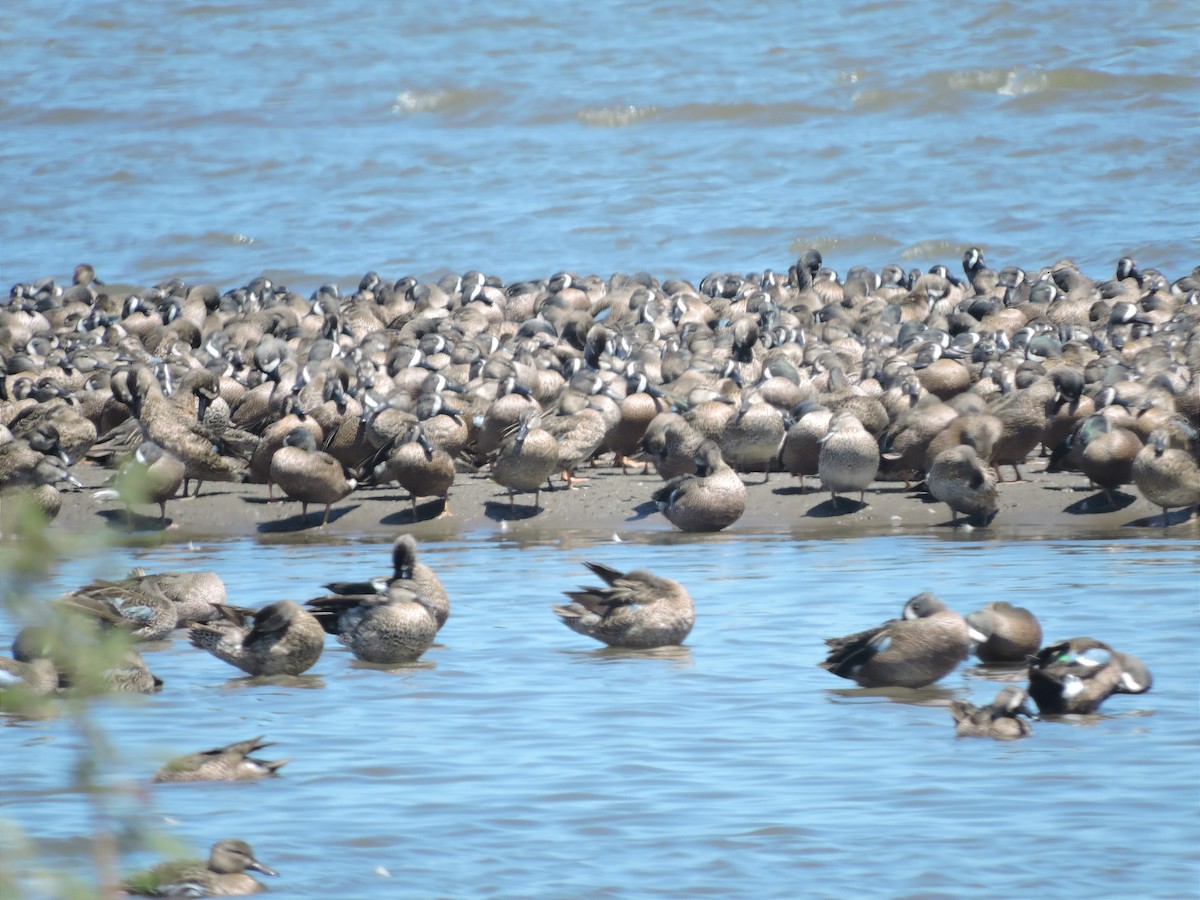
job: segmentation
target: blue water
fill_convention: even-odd
[[[570,534],[532,545],[486,535],[423,545],[422,556],[443,578],[455,607],[437,645],[415,666],[384,670],[362,666],[332,640],[312,672],[295,681],[257,683],[177,638],[145,656],[166,686],[156,697],[102,703],[96,714],[117,755],[100,779],[126,791],[115,804],[198,854],[220,837],[242,836],[282,877],[270,880],[271,895],[282,898],[586,897],[1019,896],[1062,890],[1090,896],[1193,896],[1200,873],[1196,751],[1200,736],[1195,645],[1199,567],[1196,541],[949,541],[926,536],[807,541],[769,536],[661,541],[650,535],[619,543]],[[1043,622],[1047,641],[1091,634],[1146,660],[1156,680],[1150,694],[1111,698],[1099,716],[1035,723],[1033,737],[1013,744],[956,738],[946,705],[953,696],[989,701],[999,687],[994,675],[966,665],[929,690],[893,694],[865,691],[818,668],[825,637],[860,630],[895,615],[906,597],[924,588],[964,613],[998,598],[1029,606]],[[318,595],[322,581],[386,571],[387,543],[267,544],[242,541],[119,552],[57,568],[46,593],[137,563],[154,570],[212,567],[225,577],[231,602],[251,605]],[[0,726],[5,771],[0,816],[35,839],[44,865],[86,872],[86,798],[69,786],[81,744],[67,719]],[[654,571],[685,583],[697,605],[697,624],[684,649],[656,655],[613,653],[559,625],[549,608],[563,592],[592,580],[583,560]],[[292,759],[278,779],[256,785],[146,785],[150,773],[168,757],[261,734],[278,743],[264,757]],[[158,857],[143,849],[124,856],[122,869],[153,863]]]
[[[1196,144],[1200,88],[1194,62],[1200,27],[1191,2],[1104,4],[1084,10],[1073,0],[1027,5],[1008,2],[820,3],[512,3],[379,4],[363,0],[278,4],[223,2],[194,5],[126,1],[7,5],[0,15],[5,64],[0,70],[1,282],[68,276],[75,263],[88,260],[107,282],[144,284],[178,276],[232,287],[264,272],[302,291],[331,280],[351,288],[371,268],[390,278],[478,269],[506,279],[640,270],[697,281],[709,271],[783,270],[811,245],[840,273],[853,264],[957,265],[965,246],[982,245],[991,265],[1037,267],[1069,255],[1094,277],[1107,276],[1123,253],[1178,278],[1200,260],[1200,224],[1193,189],[1200,181]]]

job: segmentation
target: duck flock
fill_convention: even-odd
[[[51,518],[61,503],[59,485],[75,485],[72,459],[115,467],[113,480],[95,499],[157,504],[164,526],[167,502],[211,481],[253,482],[325,512],[355,490],[398,482],[413,499],[440,498],[445,514],[455,479],[483,472],[509,493],[533,493],[532,515],[540,508],[542,488],[572,487],[581,468],[603,458],[626,471],[653,466],[665,483],[648,498],[682,531],[716,531],[732,525],[745,511],[744,474],[817,476],[835,509],[858,509],[874,481],[916,483],[977,526],[994,518],[1006,469],[1020,480],[1022,464],[1040,449],[1053,469],[1081,472],[1114,504],[1120,487],[1131,484],[1170,521],[1172,508],[1191,518],[1200,504],[1197,429],[1200,425],[1200,269],[1174,281],[1123,258],[1111,280],[1093,281],[1067,260],[1035,271],[987,268],[977,247],[964,255],[961,278],[936,265],[927,273],[852,268],[843,280],[809,250],[786,273],[708,274],[698,285],[641,274],[578,278],[568,273],[511,284],[474,272],[430,282],[366,275],[349,297],[327,284],[306,297],[262,277],[228,291],[175,279],[150,288],[110,290],[83,264],[68,287],[49,280],[14,285],[0,314],[0,490],[30,492]]]
[[[504,489],[514,516],[517,494],[533,494],[525,515],[537,515],[544,491],[573,487],[583,468],[603,460],[625,472],[655,470],[663,481],[646,499],[683,532],[720,531],[746,511],[745,476],[817,476],[834,509],[859,509],[878,480],[918,485],[979,528],[993,521],[1005,478],[1040,451],[1054,468],[1082,473],[1117,508],[1117,489],[1131,484],[1172,523],[1172,508],[1191,521],[1200,505],[1200,268],[1174,281],[1123,258],[1111,279],[1094,281],[1067,260],[1035,271],[988,268],[978,248],[969,249],[958,277],[941,265],[925,273],[856,267],[840,278],[810,249],[785,273],[711,274],[696,284],[641,274],[580,278],[568,273],[511,284],[473,272],[432,282],[367,274],[349,297],[330,284],[305,297],[263,277],[228,292],[176,279],[147,289],[111,290],[80,264],[69,287],[48,280],[14,285],[0,313],[0,485],[7,503],[24,494],[51,520],[78,459],[114,470],[96,501],[156,505],[163,528],[171,499],[199,493],[205,481],[249,482],[321,511],[320,523],[350,493],[398,482],[412,499],[437,498],[445,515],[455,478],[490,478]],[[315,664],[330,633],[362,660],[385,665],[411,663],[431,645],[450,613],[449,597],[408,534],[393,546],[391,575],[325,585],[327,593],[302,605],[285,599],[254,610],[230,605],[216,573],[145,574],[86,586],[62,598],[54,608],[141,640],[159,640],[186,626],[191,643],[252,676],[297,675]],[[964,617],[923,593],[905,603],[900,618],[845,638],[831,638],[825,668],[864,687],[919,688],[942,679],[973,651],[983,663],[1019,667],[1029,686],[1007,685],[988,707],[951,703],[957,733],[1012,740],[1030,734],[1028,698],[1046,715],[1094,712],[1111,694],[1148,691],[1150,672],[1138,658],[1085,636],[1042,647],[1042,630],[1031,612],[998,602]],[[695,618],[686,588],[668,578],[588,563],[601,585],[573,590],[554,612],[570,629],[614,647],[647,649],[684,642]],[[0,659],[0,693],[52,694],[71,687],[71,664],[56,647],[55,630],[31,626],[17,635],[11,659]],[[241,840],[214,844],[211,860],[151,870],[202,892],[248,893],[261,887],[245,870],[271,873]],[[282,764],[252,757],[266,745],[258,737],[168,763],[156,780],[242,780],[274,775]],[[106,688],[151,693],[163,685],[129,649],[104,675]]]

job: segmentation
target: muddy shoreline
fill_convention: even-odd
[[[359,489],[333,507],[328,524],[321,525],[322,507],[312,505],[304,518],[296,501],[268,502],[265,484],[205,483],[200,498],[174,499],[167,503],[167,528],[160,526],[156,506],[139,506],[128,520],[121,502],[95,502],[92,491],[109,477],[112,471],[86,463],[72,468],[86,487],[62,494],[62,509],[52,529],[87,536],[101,527],[113,543],[148,543],[253,538],[264,541],[326,541],[373,535],[384,539],[406,530],[426,541],[493,534],[529,541],[552,540],[565,532],[597,539],[694,539],[675,530],[654,507],[650,494],[663,483],[652,471],[646,475],[601,465],[582,472],[589,480],[568,491],[556,480],[554,490],[541,492],[541,510],[534,510],[532,494],[517,495],[512,511],[505,492],[483,473],[459,474],[451,491],[449,516],[439,517],[440,499],[419,500],[415,522],[406,492],[396,486]],[[865,505],[844,496],[835,507],[815,478],[808,479],[802,493],[797,479],[776,473],[764,484],[760,475],[743,476],[747,486],[746,513],[722,535],[780,533],[803,539],[905,534],[957,535],[976,540],[1178,538],[1200,538],[1200,519],[1187,519],[1188,509],[1173,510],[1165,526],[1161,511],[1131,489],[1116,493],[1117,504],[1111,504],[1078,473],[1044,473],[1044,462],[1035,460],[1024,466],[1025,481],[1000,484],[999,513],[988,527],[953,526],[948,507],[900,482],[875,482],[867,492]]]

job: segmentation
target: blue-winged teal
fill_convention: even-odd
[[[153,582],[122,581],[97,581],[63,596],[60,601],[66,607],[90,617],[102,626],[115,626],[126,630],[135,641],[155,641],[168,637],[178,623],[178,614],[175,606]]]
[[[50,384],[49,388],[58,394],[26,410],[7,423],[16,439],[26,437],[36,428],[46,425],[52,426],[58,434],[59,447],[68,459],[79,459],[88,451],[97,438],[96,426],[79,411],[79,402],[71,392],[60,386]]]
[[[613,647],[644,649],[683,643],[695,623],[693,602],[684,587],[677,582],[640,570],[624,573],[598,563],[586,562],[586,566],[605,582],[606,587],[587,587],[565,593],[573,601],[565,606],[553,606],[553,610],[570,629]]]
[[[818,473],[824,489],[830,491],[832,502],[837,505],[838,493],[859,490],[861,503],[865,495],[865,490],[878,474],[880,463],[880,453],[876,441],[853,414],[848,412],[835,412],[830,421],[829,429],[821,441],[818,462]]]
[[[558,461],[557,466],[569,490],[576,482],[587,480],[574,474],[576,469],[590,459],[602,446],[611,425],[603,410],[608,409],[616,413],[611,424],[615,425],[619,420],[620,413],[615,401],[605,396],[606,404],[602,404],[598,398],[590,397],[581,408],[575,409],[565,404],[558,415],[543,419],[543,426],[558,442]]]
[[[1150,672],[1139,658],[1118,652],[1106,644],[1090,637],[1079,637],[1045,647],[1031,660],[1029,668],[1029,694],[1043,714],[1086,714],[1095,712],[1108,697],[1115,693],[1141,694],[1153,686]]]
[[[691,475],[683,475],[669,481],[653,493],[652,498],[667,520],[684,532],[707,532],[720,531],[737,521],[745,511],[745,487],[740,478],[722,459],[719,447],[712,440],[705,440],[699,446],[695,454],[696,472]]]
[[[933,594],[925,592],[910,599],[905,605],[900,620],[891,620],[876,628],[844,637],[825,639],[830,649],[827,659],[819,665],[834,674],[854,681],[864,687],[898,687],[919,688],[934,683],[948,674],[968,655],[970,644],[970,633],[967,623],[961,616],[945,607]]]
[[[624,398],[619,402],[620,421],[608,434],[606,444],[615,454],[614,464],[621,466],[623,474],[627,472],[629,465],[634,464],[632,457],[640,451],[642,441],[651,422],[666,407],[660,390],[649,384],[647,377],[640,371],[627,376]]]
[[[161,690],[163,682],[149,670],[140,654],[131,649],[125,649],[116,663],[100,673],[98,680],[93,672],[80,671],[77,647],[69,651],[57,629],[38,626],[28,626],[20,631],[13,640],[12,655],[17,662],[30,664],[42,660],[50,660],[57,674],[58,688],[65,690],[98,690],[150,694]],[[44,663],[39,663],[39,677],[48,678],[48,670]]]
[[[929,443],[958,416],[957,410],[934,395],[926,393],[910,408],[905,410],[884,431],[879,440],[881,451],[881,474],[891,478],[903,479],[908,487],[915,475],[919,481],[919,473],[923,472],[926,453]]]
[[[974,448],[964,444],[941,451],[934,459],[926,474],[926,486],[933,497],[949,506],[952,513],[952,523],[957,524],[959,512],[964,514],[973,525],[988,525],[998,510],[995,472],[976,452]]]
[[[973,448],[981,460],[990,465],[994,445],[1002,433],[1003,425],[1000,419],[987,413],[969,413],[961,413],[930,441],[925,450],[924,472],[928,472],[936,456],[943,451],[959,445],[967,445]]]
[[[540,508],[540,490],[556,469],[558,462],[558,445],[553,436],[543,429],[541,416],[533,405],[529,404],[521,412],[514,432],[500,442],[491,465],[491,479],[507,489],[511,509],[514,504],[513,495],[519,491],[533,491],[535,495],[535,508]]]
[[[250,755],[272,745],[259,737],[213,749],[191,754],[168,761],[154,774],[153,781],[157,783],[166,783],[212,781],[253,781],[277,775],[278,771],[288,760],[269,761],[256,758]]]
[[[149,369],[139,367],[132,375],[132,411],[140,423],[144,438],[168,449],[184,463],[186,479],[197,480],[197,495],[204,481],[241,482],[248,468],[246,460],[220,454],[214,447],[213,436],[204,426],[181,415],[178,407],[166,401],[160,384]]]
[[[1042,632],[1040,624],[1034,614],[1024,607],[1015,607],[1006,601],[995,601],[966,616],[967,623],[982,639],[976,639],[973,650],[976,656],[984,663],[1025,663],[1041,648]]]
[[[23,498],[27,498],[39,508],[45,521],[53,521],[61,510],[62,498],[57,485],[67,484],[77,488],[84,485],[68,471],[65,463],[58,456],[46,455],[35,466],[32,475],[32,486],[25,486],[0,489],[0,499],[10,502],[18,502]]]
[[[397,439],[387,458],[375,467],[373,477],[377,484],[395,480],[409,493],[413,522],[417,516],[416,503],[418,498],[430,496],[442,498],[443,504],[438,518],[451,515],[448,506],[448,496],[456,475],[455,462],[448,453],[435,445],[427,438],[421,425],[415,422],[407,427]]]
[[[1014,740],[1032,735],[1032,728],[1028,720],[1033,714],[1026,704],[1028,696],[1025,690],[1015,684],[1001,688],[993,702],[981,708],[963,700],[952,700],[950,706],[950,712],[956,724],[956,735],[964,737],[987,737],[999,740]]]
[[[196,571],[165,572],[148,574],[141,570],[135,570],[129,577],[144,583],[153,583],[175,606],[180,625],[210,621],[220,616],[220,608],[225,605],[227,598],[224,582],[216,572]]]
[[[324,431],[314,418],[306,414],[298,400],[289,395],[284,402],[283,416],[266,427],[262,434],[261,439],[250,460],[250,469],[256,481],[265,481],[268,486],[268,500],[273,500],[274,480],[271,474],[271,462],[276,452],[283,447],[289,434],[296,428],[302,428],[313,432],[314,446],[318,446],[324,441]]]
[[[787,430],[780,453],[782,470],[799,478],[802,492],[805,477],[817,475],[822,438],[827,434],[833,412],[817,401],[809,399],[803,402],[791,411],[793,422]]]
[[[695,456],[698,448],[705,438],[689,424],[683,416],[673,412],[665,412],[656,416],[649,425],[642,441],[642,449],[653,464],[658,475],[665,481],[684,475],[694,474],[696,469]]]
[[[59,687],[59,675],[54,663],[51,659],[43,657],[35,658],[25,662],[0,656],[0,706],[3,706],[6,694],[12,693],[26,698],[46,696],[57,692]]]
[[[1043,377],[1024,388],[1015,388],[991,406],[989,412],[1001,420],[1003,426],[1000,437],[993,446],[992,463],[997,473],[997,480],[1003,482],[999,466],[1006,465],[1012,466],[1017,480],[1023,480],[1019,466],[1044,438],[1047,418],[1060,393],[1052,379]]]
[[[293,601],[283,600],[266,605],[253,614],[253,626],[248,628],[235,622],[225,621],[195,625],[189,629],[189,637],[192,644],[253,676],[298,675],[312,667],[320,657],[324,647],[324,629],[312,615]]]
[[[38,465],[46,455],[54,455],[69,465],[71,459],[60,449],[57,429],[51,424],[41,424],[24,438],[16,438],[0,445],[0,487],[16,487],[36,484],[35,471]]]
[[[494,454],[501,443],[519,424],[523,413],[531,409],[540,412],[540,404],[531,398],[531,390],[510,371],[495,387],[495,396],[490,399],[476,392],[476,409],[481,410],[475,444],[475,451],[479,457],[487,458]]]
[[[375,664],[395,664],[415,661],[431,646],[439,628],[432,602],[403,586],[403,582],[394,579],[385,592],[358,595],[342,594],[313,599],[308,604],[322,628],[351,650],[358,659]]]
[[[736,414],[726,425],[720,444],[722,456],[733,469],[739,473],[764,472],[764,483],[768,482],[771,469],[779,470],[779,455],[786,431],[782,413],[755,393],[743,394],[743,400]]]
[[[187,897],[242,896],[261,892],[266,888],[245,872],[254,871],[271,876],[278,876],[277,872],[257,860],[251,847],[247,842],[237,839],[224,839],[212,845],[208,860],[182,860],[163,863],[128,878],[122,884],[123,890],[132,895],[158,897]]]
[[[1134,481],[1134,463],[1143,446],[1141,438],[1130,429],[1119,426],[1105,416],[1096,414],[1082,422],[1072,437],[1079,453],[1078,468],[1111,499],[1111,491]]]
[[[1148,443],[1140,450],[1133,463],[1132,476],[1137,488],[1146,499],[1162,509],[1164,523],[1168,521],[1169,509],[1179,507],[1188,507],[1194,516],[1200,505],[1200,466],[1194,454],[1194,439],[1189,447],[1180,446],[1182,442],[1169,428],[1160,428],[1152,432]]]
[[[440,630],[450,615],[450,600],[441,581],[431,568],[418,560],[417,542],[412,535],[402,534],[393,542],[392,553],[393,573],[388,578],[374,578],[368,581],[341,581],[328,583],[323,586],[334,594],[349,595],[385,594],[391,585],[396,584],[422,596],[432,608]]]
[[[357,487],[355,479],[346,477],[341,464],[330,454],[317,450],[312,432],[300,426],[287,434],[283,445],[272,457],[270,468],[271,478],[290,499],[300,501],[302,505],[302,516],[307,516],[308,503],[320,503],[325,507],[322,525],[327,524],[332,503],[340,501]]]
[[[166,526],[165,503],[175,495],[184,481],[185,465],[174,455],[152,441],[143,441],[138,447],[133,457],[113,478],[110,487],[94,492],[93,500],[97,502],[119,499],[129,506],[144,502],[156,503],[160,508],[160,522]]]

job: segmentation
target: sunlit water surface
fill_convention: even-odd
[[[423,545],[422,557],[440,573],[455,606],[438,643],[414,667],[364,667],[331,638],[319,663],[301,679],[255,682],[177,637],[144,655],[166,686],[157,696],[101,703],[96,716],[119,758],[101,777],[110,784],[142,785],[145,819],[200,853],[222,836],[244,837],[281,876],[269,885],[279,898],[572,897],[1022,896],[1062,889],[1086,896],[1191,897],[1200,872],[1198,819],[1197,542],[1026,542],[900,537],[799,541],[788,537],[636,538],[619,543],[570,535],[529,545],[487,535]],[[1150,694],[1112,698],[1099,716],[1037,723],[1031,739],[1013,743],[955,738],[946,703],[954,696],[989,701],[1000,684],[968,665],[923,692],[868,692],[819,669],[824,637],[859,630],[896,615],[905,598],[925,588],[964,613],[996,598],[1031,607],[1041,618],[1048,641],[1091,634],[1146,660],[1156,679]],[[324,581],[386,572],[388,543],[268,544],[240,541],[119,552],[62,566],[45,587],[47,594],[137,564],[152,570],[214,569],[226,580],[231,602],[247,605],[317,596]],[[0,751],[5,762],[0,817],[35,839],[47,864],[70,870],[87,866],[87,798],[69,786],[82,747],[68,720],[61,719],[0,726]],[[672,576],[690,588],[698,620],[685,648],[663,653],[610,652],[559,625],[549,608],[567,590],[592,581],[585,559]],[[292,758],[278,779],[253,785],[145,785],[166,757],[260,735],[278,743],[262,756]],[[156,861],[145,851],[126,855],[123,868]]]
[[[329,280],[350,289],[368,269],[390,278],[476,269],[513,281],[566,270],[601,274],[639,270],[697,281],[708,272],[785,269],[806,246],[819,246],[831,267],[956,264],[966,246],[980,244],[992,265],[1042,266],[1069,255],[1094,277],[1107,277],[1123,253],[1178,278],[1200,261],[1196,205],[1197,19],[1193,2],[1168,0],[1082,9],[1076,0],[1021,4],[1010,0],[826,3],[605,2],[379,3],[362,0],[260,4],[227,0],[198,4],[102,0],[58,4],[8,3],[0,14],[5,63],[0,69],[0,180],[5,186],[0,224],[0,283],[67,275],[84,260],[106,281],[147,284],[178,276],[232,287],[264,272],[304,293]]]

